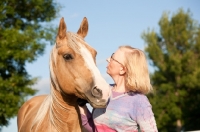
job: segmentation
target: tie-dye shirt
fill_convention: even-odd
[[[88,127],[94,127],[93,125],[89,125],[89,123],[85,123],[83,120],[88,121],[82,116],[82,121],[84,122],[83,124],[87,130],[91,131],[104,132],[138,132],[138,127],[139,125],[141,131],[144,132],[155,132],[159,131],[157,129],[155,120],[151,105],[149,101],[145,95],[138,93],[131,92],[127,93],[120,93],[112,91],[112,94],[106,108],[100,108],[94,109],[92,114],[94,123],[95,124],[95,128],[90,128],[88,129]],[[90,120],[90,124],[92,124],[91,121],[93,120]],[[87,116],[88,118],[91,116]]]

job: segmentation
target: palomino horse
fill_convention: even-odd
[[[88,29],[88,23],[87,18],[84,18],[77,33],[66,32],[67,28],[63,17],[60,21],[58,32],[56,39],[56,43],[53,48],[50,57],[50,70],[51,90],[50,95],[45,95],[33,97],[33,98],[23,104],[18,113],[18,120],[17,118],[19,132],[60,132],[78,132],[82,131],[79,111],[77,103],[77,99],[80,98],[87,100],[92,106],[98,108],[105,107],[109,97],[110,91],[109,86],[103,78],[100,73],[96,66],[95,61],[96,55],[96,51],[85,42],[83,38],[87,35]]]

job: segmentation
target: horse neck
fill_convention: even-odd
[[[54,126],[58,128],[56,129],[60,129],[62,130],[67,129],[64,127],[70,127],[66,124],[69,124],[68,120],[71,120],[72,117],[74,121],[75,121],[74,124],[80,124],[75,122],[79,122],[78,118],[80,118],[78,107],[76,103],[76,98],[78,98],[74,95],[70,95],[62,94],[59,90],[58,92],[55,88],[51,88],[52,102],[51,108],[50,110],[50,114],[51,122],[53,122]],[[69,122],[72,123],[74,123],[73,122]]]
[[[76,105],[77,107],[76,99],[78,98],[74,95],[71,95],[63,93],[61,92],[63,91],[57,91],[57,90],[53,88],[53,91],[50,91],[53,93],[51,93],[53,101],[53,104],[59,108],[60,107],[68,109],[73,109]]]

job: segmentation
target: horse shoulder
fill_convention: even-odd
[[[39,95],[41,96],[36,96],[32,98],[26,102],[22,105],[18,112],[17,119],[18,131],[21,132],[19,131],[23,128],[20,127],[24,126],[26,127],[25,123],[26,124],[29,121],[33,121],[34,118],[37,112],[37,110],[40,106],[41,104],[47,96],[48,95]],[[31,114],[32,116],[29,115]]]

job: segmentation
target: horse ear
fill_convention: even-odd
[[[67,26],[66,26],[63,16],[60,21],[58,32],[58,34],[57,34],[60,39],[63,39],[66,35]]]
[[[79,30],[78,30],[77,34],[84,38],[85,38],[88,32],[88,21],[86,17],[84,17],[80,26]]]

